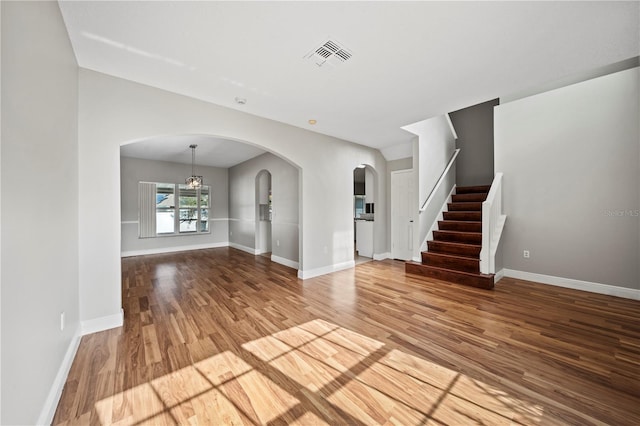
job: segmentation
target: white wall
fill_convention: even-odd
[[[503,209],[507,219],[502,241],[504,269],[635,289],[640,288],[640,220],[637,213],[640,208],[640,145],[638,92],[639,70],[635,68],[500,105],[495,110],[495,164],[497,172],[503,172]],[[531,251],[531,259],[524,259],[522,255],[524,249]]]
[[[413,169],[418,171],[415,184],[418,189],[416,204],[416,210],[421,208],[438,182],[450,159],[455,150],[455,138],[446,115],[442,115],[418,122],[402,128],[417,135],[413,142]],[[418,223],[414,230],[414,259],[419,260],[420,252],[423,241],[427,238],[430,228],[440,213],[442,207],[455,183],[455,167],[453,167],[446,178],[438,189],[427,209],[419,214]]]
[[[211,135],[255,144],[284,158],[299,167],[301,175],[300,197],[301,208],[300,225],[302,246],[300,262],[301,276],[306,277],[353,265],[353,169],[359,164],[370,164],[384,177],[387,165],[379,151],[291,126],[92,71],[80,69],[79,85],[80,268],[81,319],[117,316],[120,309],[120,205],[119,146],[126,142],[159,135],[192,134]],[[377,217],[381,222],[377,229],[376,246],[387,246],[385,231],[386,217]],[[385,184],[378,184],[376,200],[386,200]]]
[[[266,153],[235,166],[229,169],[229,188],[230,242],[246,249],[255,250],[260,248],[256,245],[256,178],[261,171],[266,170],[271,174],[271,182],[273,209],[273,215],[271,225],[271,251],[274,258],[295,268],[299,262],[299,174],[298,169],[280,158],[270,153]]]
[[[53,2],[2,2],[2,151],[1,155],[2,233],[2,304],[1,308],[2,342],[1,388],[2,424],[32,424],[50,421],[57,403],[56,382],[65,379],[59,375],[62,364],[69,361],[79,332],[78,255],[78,235],[77,66],[57,4]],[[60,313],[65,311],[66,321],[64,332],[60,329]]]
[[[145,160],[134,158],[121,157],[121,220],[122,252],[123,256],[174,251],[180,249],[228,246],[228,169],[200,166],[196,167],[198,174],[203,176],[204,184],[210,186],[210,196],[211,206],[209,218],[210,233],[188,235],[162,236],[154,238],[138,238],[138,182],[182,183],[191,172],[190,165],[168,162]]]

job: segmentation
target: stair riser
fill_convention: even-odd
[[[482,211],[482,202],[456,202],[452,203],[448,203],[448,211]]]
[[[461,243],[470,244],[482,244],[482,235],[478,233],[469,233],[441,231],[433,231],[434,240],[439,241],[457,242]]]
[[[462,231],[467,232],[482,232],[482,222],[448,221],[438,221],[438,229],[441,230]]]
[[[493,276],[470,276],[460,272],[432,268],[429,266],[410,262],[405,264],[405,272],[413,274],[416,274],[441,280],[485,289],[491,289],[494,287]]]
[[[452,195],[452,201],[455,202],[481,202],[485,201],[487,194],[481,193],[471,193],[469,194],[460,194]]]
[[[443,212],[443,217],[445,220],[468,221],[482,221],[482,212],[464,212],[454,211],[452,212]]]
[[[426,252],[422,252],[422,264],[443,268],[474,273],[479,273],[479,260],[459,257],[441,256],[437,254]]]
[[[427,243],[429,252],[448,254],[459,255],[479,258],[481,247],[477,246],[463,246],[448,244],[446,242],[434,241],[428,241]]]
[[[490,185],[482,185],[480,186],[456,187],[456,193],[458,194],[473,193],[488,193],[490,190]]]

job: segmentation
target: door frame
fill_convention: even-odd
[[[390,198],[391,204],[390,208],[391,246],[391,254],[392,258],[408,261],[413,259],[414,249],[415,228],[416,224],[415,217],[415,211],[411,207],[412,203],[411,199],[404,207],[408,210],[403,213],[410,219],[408,224],[395,224],[394,221],[397,216],[397,209],[403,208],[397,202],[397,189],[395,188],[394,181],[399,175],[404,174],[408,175],[412,186],[403,186],[408,198],[415,194],[415,188],[411,190],[414,185],[414,169],[404,169],[406,170],[391,171]],[[408,239],[407,244],[408,248],[403,250],[397,246],[396,236],[396,229],[401,229],[406,225],[408,228]]]

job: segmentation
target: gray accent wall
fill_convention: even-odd
[[[198,174],[203,176],[204,184],[210,186],[211,208],[209,218],[211,232],[200,234],[163,236],[152,238],[138,238],[138,182],[183,183],[185,178],[191,174],[191,166],[186,164],[121,157],[120,162],[121,186],[121,211],[122,229],[121,240],[123,256],[166,251],[171,251],[187,248],[201,248],[228,245],[228,169],[202,166],[197,166],[196,170]]]
[[[496,99],[450,113],[448,113],[457,134],[456,147],[461,149],[456,161],[456,186],[488,185],[492,183],[494,175],[494,108],[500,101]]]
[[[256,219],[258,211],[256,203],[256,178],[260,172],[266,170],[271,174],[271,180],[273,211],[271,226],[271,245],[272,255],[286,260],[290,264],[299,263],[299,172],[297,168],[286,161],[270,153],[266,153],[235,166],[229,169],[229,215],[230,219],[229,240],[232,245],[240,246],[246,249],[256,250]]]
[[[59,373],[70,356],[67,351],[77,343],[79,331],[79,310],[78,157],[77,117],[78,111],[78,69],[57,2],[1,2],[1,53],[2,69],[1,180],[2,184],[1,285],[2,293],[1,316],[1,425],[47,423],[51,420],[57,399],[55,382],[59,383]],[[65,325],[62,331],[60,317],[64,311]]]
[[[503,172],[503,208],[507,218],[502,241],[503,267],[507,269],[633,289],[640,289],[640,217],[640,193],[639,68],[634,68],[500,105],[495,109],[495,164],[497,172]],[[523,250],[530,250],[530,259],[523,258]]]

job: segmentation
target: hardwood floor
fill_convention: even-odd
[[[353,269],[303,281],[297,279],[295,271],[261,257],[226,248],[122,259],[125,327],[89,335],[82,339],[54,419],[54,424],[189,424],[212,425],[241,424],[459,425],[476,424],[589,424],[640,425],[640,302],[504,278],[490,291],[405,276],[402,261],[367,262]]]

